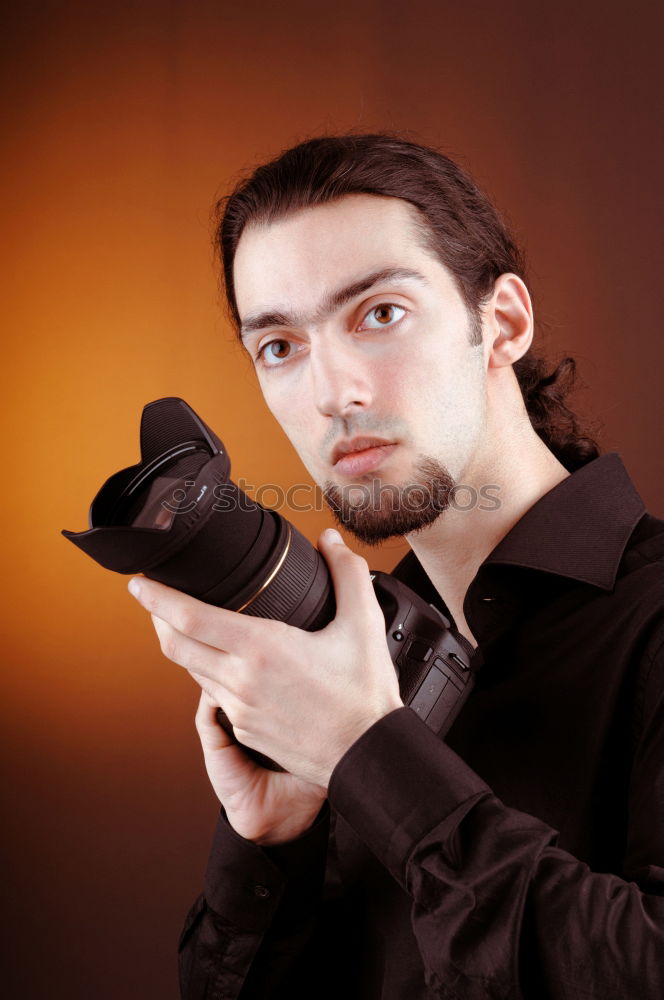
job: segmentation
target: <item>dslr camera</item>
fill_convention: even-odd
[[[82,532],[62,531],[65,536],[104,567],[125,574],[141,573],[207,603],[248,615],[277,619],[311,632],[325,627],[335,616],[335,594],[327,566],[318,551],[283,515],[254,501],[230,479],[230,460],[222,442],[183,399],[170,397],[153,401],[143,408],[140,430],[141,462],[113,474],[98,491],[89,509],[89,529]],[[473,686],[472,648],[440,611],[388,573],[371,572],[375,593],[385,619],[387,646],[397,672],[402,701],[441,737],[447,733]],[[232,724],[220,709],[219,722],[232,735]],[[276,767],[269,759],[244,748],[265,766]]]

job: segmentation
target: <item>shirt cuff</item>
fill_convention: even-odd
[[[328,792],[331,807],[338,812],[397,880],[404,886],[406,866],[414,848],[434,827],[439,827],[442,845],[451,840],[460,821],[479,799],[491,794],[490,788],[409,708],[403,707],[393,711],[371,726],[347,751],[335,767],[330,780]]]
[[[215,832],[205,877],[205,898],[210,908],[223,919],[243,930],[263,932],[276,918],[286,921],[301,917],[302,913],[314,906],[319,897],[324,875],[329,831],[329,806],[325,803],[312,826],[300,836],[284,844],[262,847],[242,837],[233,829],[222,810]]]

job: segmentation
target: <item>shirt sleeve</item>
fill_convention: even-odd
[[[183,1000],[208,1000],[212,997],[274,998],[306,944],[314,925],[325,871],[329,825],[329,808],[326,803],[311,828],[298,838],[285,844],[264,849],[235,833],[222,811],[215,833],[206,874],[204,892],[195,902],[187,917],[179,946],[180,989]]]
[[[409,709],[397,709],[372,726],[346,753],[333,772],[329,790],[330,803],[412,898],[411,919],[429,987],[440,997],[469,1000],[544,997],[554,1000],[606,1000],[611,997],[659,1000],[664,996],[664,737],[663,661],[660,657],[649,676],[650,695],[635,756],[630,795],[630,825],[624,877],[598,873],[557,846],[557,832],[538,819],[503,804],[487,785]]]

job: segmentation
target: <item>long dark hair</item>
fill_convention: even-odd
[[[240,324],[234,288],[233,267],[235,253],[245,226],[252,222],[269,223],[299,209],[328,202],[349,194],[361,193],[398,198],[407,201],[419,211],[421,239],[453,275],[470,314],[477,339],[481,306],[492,293],[495,280],[503,273],[511,272],[525,280],[525,259],[490,200],[454,161],[434,150],[395,136],[378,134],[350,135],[314,138],[289,149],[273,161],[259,167],[216,205],[216,240],[221,259],[224,288],[231,318],[238,329]],[[529,351],[513,365],[534,430],[566,468],[572,471],[599,455],[597,443],[581,433],[577,418],[565,401],[575,379],[575,361],[567,356],[552,371],[543,359]]]

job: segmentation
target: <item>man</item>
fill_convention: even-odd
[[[134,592],[151,613],[166,656],[187,668],[203,689],[197,723],[212,784],[223,806],[202,896],[191,911],[182,938],[181,984],[184,998],[336,996],[399,998],[659,998],[664,995],[664,637],[663,524],[646,513],[617,456],[602,456],[580,432],[559,388],[570,361],[549,377],[531,351],[533,312],[518,251],[490,203],[455,164],[431,150],[385,136],[352,136],[307,142],[255,172],[223,205],[219,235],[229,306],[269,406],[343,525],[366,542],[405,534],[412,549],[394,573],[445,612],[476,650],[477,686],[444,742],[402,704],[366,562],[326,531],[318,542],[334,579],[338,615],[316,634],[212,608],[149,580],[133,581]],[[224,707],[239,741],[280,763],[285,772],[268,772],[249,760],[216,723],[216,706]],[[491,484],[500,503],[454,503],[462,485],[476,499]],[[408,503],[415,486],[428,501]]]

